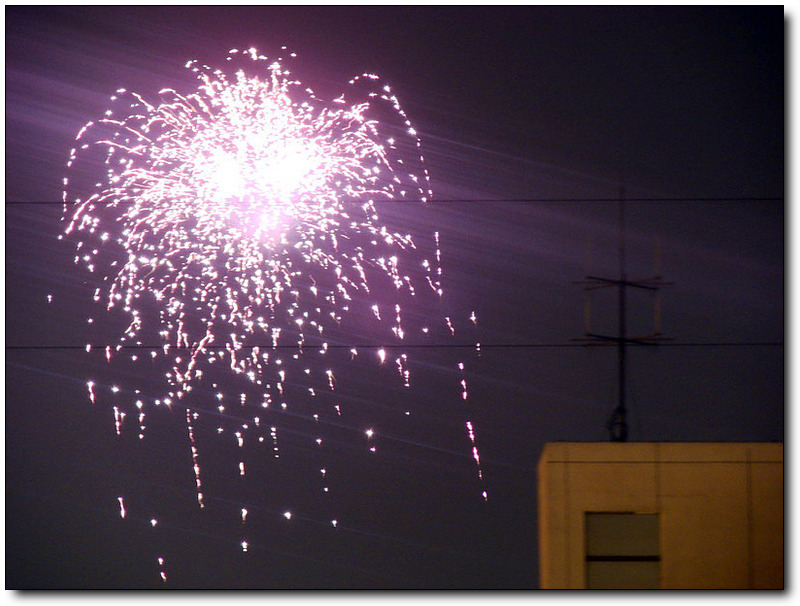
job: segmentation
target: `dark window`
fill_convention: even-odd
[[[586,513],[586,559],[587,589],[658,589],[660,585],[659,527],[658,514],[618,513]]]

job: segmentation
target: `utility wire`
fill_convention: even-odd
[[[479,343],[437,344],[328,344],[325,349],[397,349],[473,349],[482,351],[493,349],[554,349],[616,346],[614,342],[603,343],[592,342],[590,343]],[[709,347],[781,347],[786,345],[781,341],[710,342],[679,342],[643,343],[641,347],[656,347],[663,348],[692,347],[696,348]],[[205,345],[201,348],[194,346],[128,344],[118,345],[89,345],[90,350],[104,350],[109,347],[115,350],[158,350],[166,347],[170,350],[181,351],[198,349],[211,350],[226,350],[228,345]],[[6,345],[6,351],[45,350],[86,350],[87,345]],[[297,344],[279,344],[239,345],[237,349],[253,349],[257,348],[266,350],[283,349],[315,349],[323,345],[305,343],[302,347]]]
[[[509,198],[446,198],[438,199],[434,197],[426,200],[418,199],[394,199],[374,200],[373,202],[380,204],[387,203],[417,203],[421,204],[458,203],[582,203],[586,202],[613,203],[619,203],[619,197],[583,197],[579,198],[563,197],[531,197]],[[750,196],[746,197],[627,197],[625,202],[668,202],[672,203],[687,202],[695,203],[704,202],[770,202],[783,201],[784,197],[763,196],[765,197]],[[46,205],[64,205],[63,201],[32,200],[28,201],[5,201],[5,206]],[[363,203],[363,200],[348,200],[345,202]]]

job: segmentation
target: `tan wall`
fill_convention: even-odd
[[[742,443],[552,443],[546,445],[539,462],[539,524],[540,584],[542,588],[585,588],[585,540],[584,521],[586,512],[619,512],[658,513],[660,522],[661,584],[662,588],[783,588],[783,444]]]

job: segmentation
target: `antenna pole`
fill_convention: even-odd
[[[626,264],[625,203],[625,197],[624,184],[620,184],[619,217],[619,272],[618,291],[619,295],[618,308],[618,337],[617,341],[618,357],[618,403],[613,413],[608,425],[611,441],[620,442],[627,441],[628,430],[626,418],[626,347],[627,343],[626,324],[626,289],[627,285]]]
[[[585,280],[577,283],[582,284],[587,295],[584,312],[586,328],[584,338],[575,340],[598,345],[615,345],[617,349],[618,363],[618,401],[607,424],[611,441],[624,443],[628,438],[627,409],[626,404],[627,346],[631,344],[652,346],[665,339],[661,333],[660,320],[660,287],[672,284],[661,279],[659,267],[655,268],[657,275],[651,278],[630,280],[627,275],[626,260],[626,195],[623,181],[621,182],[619,197],[618,240],[619,274],[618,278],[609,278],[587,275]],[[593,290],[616,287],[618,294],[618,330],[615,336],[594,333],[591,329],[591,302],[587,294]],[[654,310],[654,333],[636,336],[629,335],[627,329],[627,295],[630,288],[654,292],[657,298]]]

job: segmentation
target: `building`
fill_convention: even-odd
[[[540,586],[546,589],[612,588],[715,589],[780,589],[784,588],[783,445],[778,443],[563,443],[547,443],[538,463]]]

